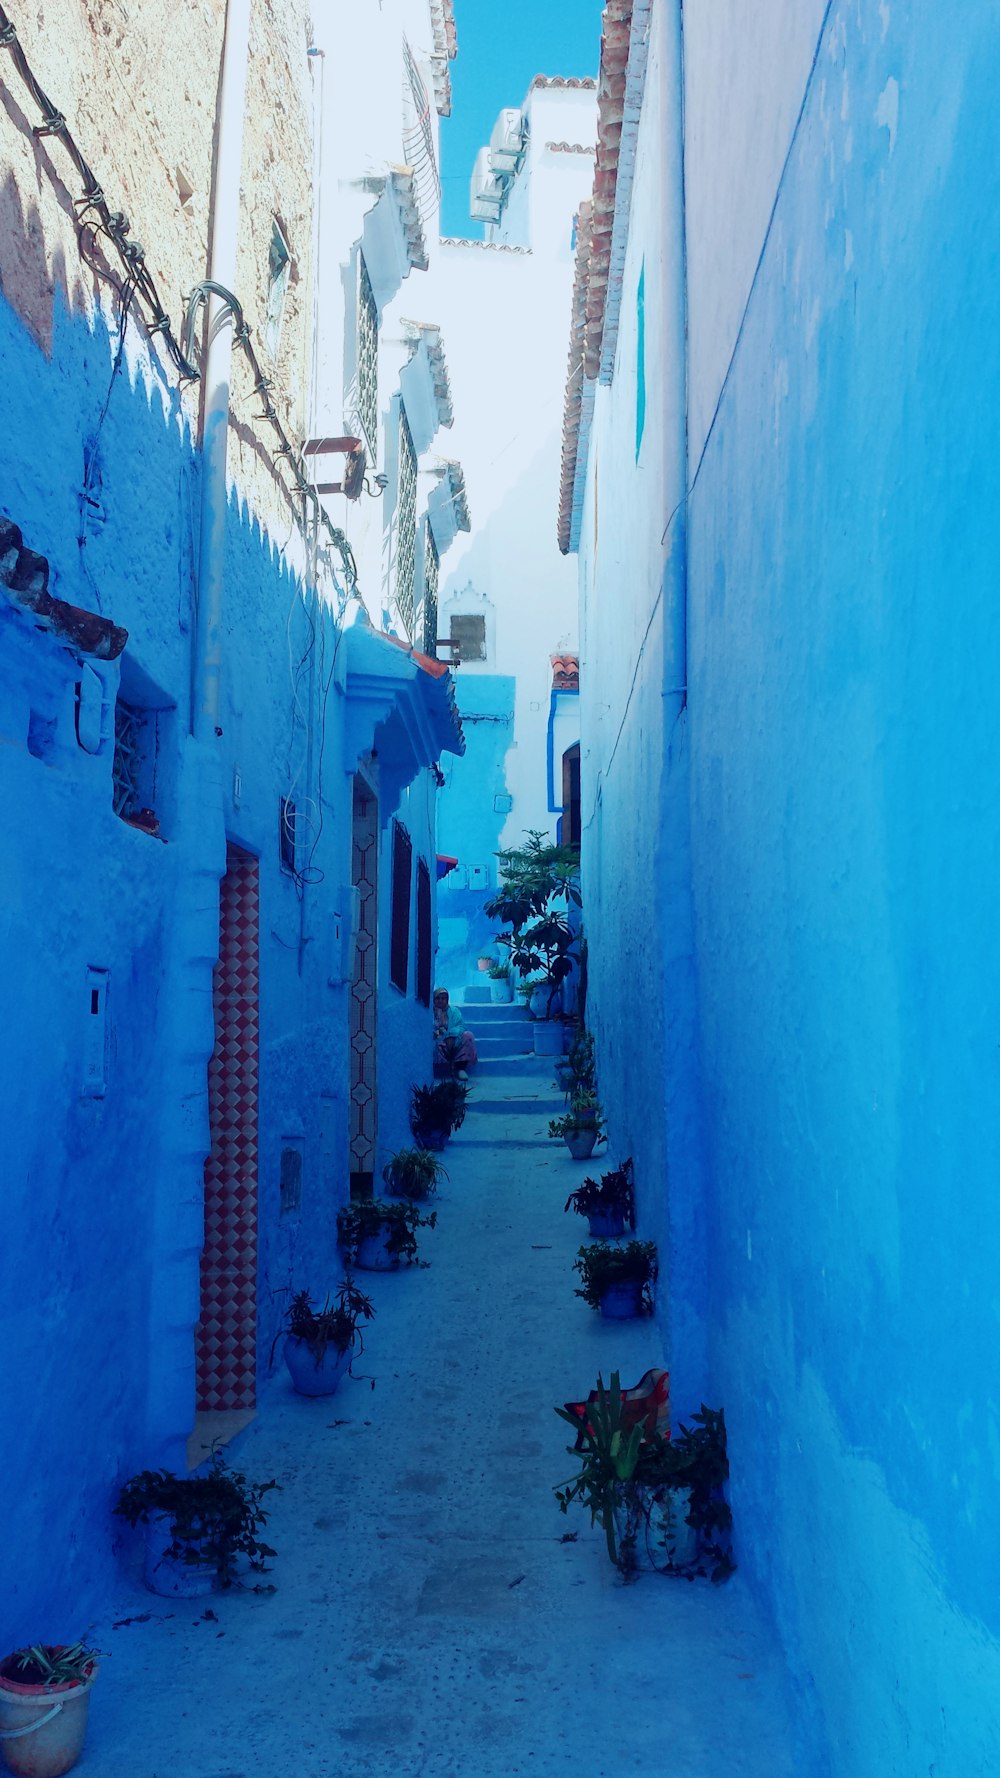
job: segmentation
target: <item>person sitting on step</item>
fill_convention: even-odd
[[[478,1061],[475,1039],[471,1031],[467,1030],[461,1010],[450,1005],[448,990],[440,987],[434,990],[433,1001],[434,1011],[435,1061],[444,1071],[456,1074],[461,1081],[468,1078],[467,1069]]]

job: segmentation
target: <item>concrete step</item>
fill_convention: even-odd
[[[487,1004],[491,1003],[491,993],[488,982],[483,986],[466,986],[463,992],[463,998],[464,1004],[471,1005]]]
[[[480,1059],[502,1057],[512,1058],[534,1054],[530,1028],[522,1038],[512,1040],[508,1037],[501,1038],[484,1034],[476,1036],[477,1050]]]
[[[473,1085],[478,1077],[508,1076],[512,1078],[526,1077],[544,1084],[553,1080],[552,1060],[548,1058],[537,1058],[532,1054],[524,1053],[518,1055],[503,1057],[485,1056],[470,1074]]]
[[[469,1022],[478,1025],[483,1022],[494,1023],[515,1023],[519,1025],[529,1022],[527,1010],[521,1002],[509,1003],[487,1003],[467,1000],[462,1004],[474,1007],[475,1011],[470,1017]]]

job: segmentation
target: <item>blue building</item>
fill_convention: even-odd
[[[434,472],[418,481],[424,342],[409,340],[410,376],[381,347],[382,312],[419,258],[412,246],[412,192],[384,180],[367,194],[370,231],[407,244],[375,315],[338,312],[338,388],[314,374],[314,309],[321,277],[357,277],[365,220],[342,208],[333,269],[314,252],[321,191],[312,150],[324,103],[303,7],[207,9],[186,61],[169,52],[170,20],[143,15],[148,60],[127,62],[133,105],[114,118],[103,105],[116,45],[73,8],[51,0],[3,52],[5,225],[0,232],[0,787],[6,812],[0,927],[8,1025],[3,1087],[5,1158],[0,1317],[9,1370],[4,1417],[5,1595],[9,1644],[71,1638],[111,1581],[118,1537],[111,1511],[118,1485],[143,1465],[194,1466],[251,1417],[291,1291],[337,1283],[336,1212],[352,1192],[369,1193],[387,1154],[407,1140],[410,1081],[430,1077],[439,758],[463,746],[449,669],[422,650],[429,590],[416,553],[436,549],[426,509]],[[358,504],[365,467],[346,366],[360,362],[362,339],[373,393],[374,496],[393,549],[372,562]],[[407,78],[423,92],[440,23],[416,6]],[[161,168],[185,147],[175,178],[134,180],[151,118]],[[49,138],[32,79],[66,114]],[[184,327],[166,315],[166,290],[191,294]],[[414,436],[413,466],[384,441]],[[342,481],[323,485],[332,447]],[[230,96],[216,130],[218,81]]]
[[[780,3],[754,10],[681,8],[667,0],[614,0],[605,12],[594,201],[581,214],[574,324],[579,370],[567,389],[561,542],[580,562],[583,882],[591,962],[591,1012],[615,1146],[635,1155],[643,1226],[659,1238],[668,1285],[662,1304],[678,1411],[706,1400],[726,1408],[739,1562],[777,1624],[798,1692],[802,1773],[848,1778],[967,1777],[1000,1764],[1000,1632],[995,1591],[998,1395],[995,1363],[998,1251],[992,1200],[998,1105],[992,1012],[999,955],[990,898],[999,835],[995,797],[998,305],[982,178],[1000,36],[989,13]]]

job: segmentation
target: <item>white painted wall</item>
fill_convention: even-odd
[[[559,554],[556,535],[562,412],[573,270],[571,222],[593,182],[593,158],[588,155],[554,154],[544,146],[550,140],[593,143],[596,125],[594,93],[577,89],[537,88],[526,96],[531,145],[513,200],[531,218],[531,250],[503,243],[444,242],[427,280],[433,316],[442,326],[455,400],[455,428],[438,440],[465,468],[473,530],[457,539],[441,568],[442,635],[447,631],[448,599],[470,587],[490,601],[495,615],[495,656],[484,665],[459,668],[459,705],[463,677],[488,672],[517,678],[513,745],[507,757],[507,780],[515,802],[503,831],[503,843],[518,843],[527,827],[553,828],[555,819],[547,808],[546,741],[552,676],[550,655],[577,646],[576,565]],[[449,796],[459,794],[462,766],[456,762]]]
[[[697,463],[733,350],[798,113],[825,8],[825,0],[774,0],[750,8],[741,0],[704,0],[684,9],[685,181],[686,192],[690,389],[689,441],[692,469]],[[840,107],[839,92],[829,101]]]

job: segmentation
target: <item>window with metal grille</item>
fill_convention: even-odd
[[[486,616],[470,614],[452,615],[450,625],[450,640],[453,657],[461,662],[485,661],[487,657],[486,642]]]
[[[397,519],[396,584],[396,602],[408,636],[413,637],[416,513],[417,459],[404,408],[400,405]]]
[[[401,992],[406,993],[408,984],[410,924],[412,844],[406,830],[398,821],[393,822],[393,832],[390,962],[390,980]]]
[[[377,456],[378,380],[378,345],[379,329],[378,310],[363,255],[359,251],[358,260],[357,342],[357,397],[358,417],[365,434],[371,460],[375,461]]]
[[[440,572],[439,555],[429,525],[426,532],[424,574],[423,619],[423,649],[432,659],[436,658],[438,615],[438,596]]]
[[[416,997],[422,1005],[429,1006],[431,1001],[432,973],[432,922],[431,881],[428,867],[424,860],[420,859],[417,866],[417,883],[416,902],[417,924],[416,973]]]
[[[134,816],[142,805],[147,712],[118,698],[115,709],[115,742],[112,772],[114,813],[124,819]]]

